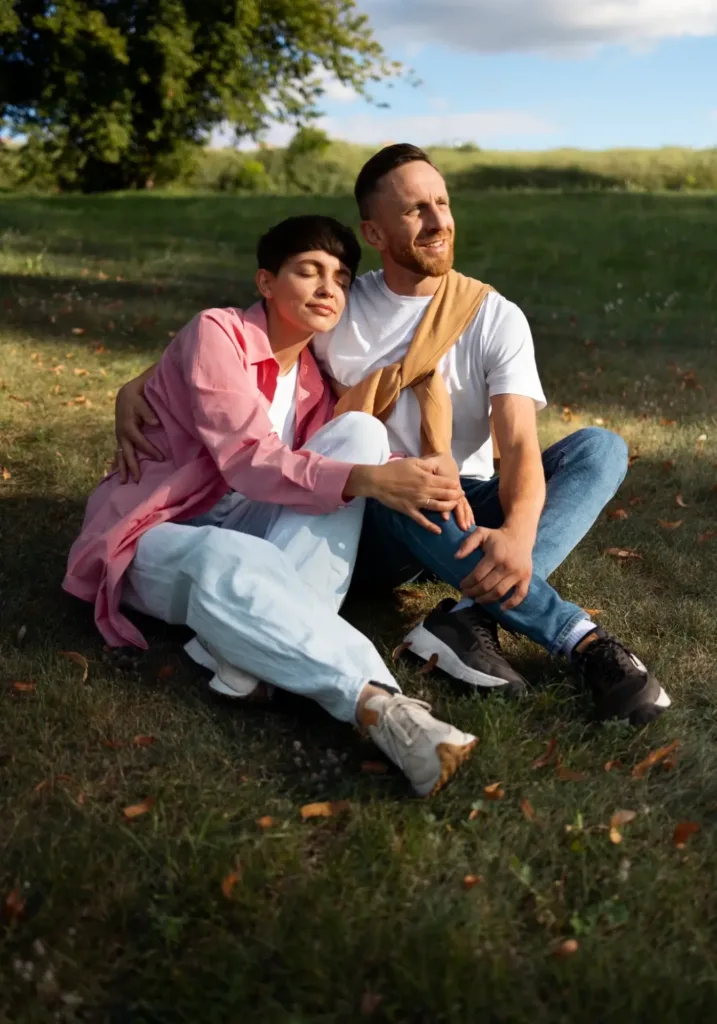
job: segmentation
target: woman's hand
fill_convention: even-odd
[[[455,478],[439,474],[431,459],[405,458],[391,460],[381,466],[355,466],[350,473],[344,493],[346,497],[372,497],[389,507],[405,514],[431,533],[440,534],[441,528],[432,522],[422,513],[423,509],[441,513],[450,513],[456,507],[462,495],[459,481]]]

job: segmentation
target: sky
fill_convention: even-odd
[[[620,146],[653,147],[667,145],[703,147],[717,145],[717,0],[358,0],[359,9],[366,13],[388,56],[413,69],[423,84],[415,87],[406,80],[374,87],[375,100],[390,103],[390,110],[379,109],[341,84],[326,77],[320,125],[333,137],[374,145],[391,141],[410,141],[418,145],[473,142],[485,148],[534,150],[570,146],[599,149]],[[278,125],[268,131],[267,143],[284,145],[294,129]],[[222,132],[214,142],[226,142],[227,134]]]

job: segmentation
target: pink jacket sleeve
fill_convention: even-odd
[[[183,347],[183,368],[190,395],[191,409],[197,435],[207,448],[228,485],[248,498],[300,508],[309,513],[321,514],[335,510],[343,504],[343,493],[352,465],[308,451],[293,451],[281,441],[275,432],[248,367],[246,355],[238,341],[211,311],[205,311],[188,325]]]

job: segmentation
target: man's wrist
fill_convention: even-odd
[[[504,532],[508,534],[519,543],[524,543],[533,547],[537,538],[537,523],[533,524],[525,521],[523,517],[507,517],[504,522],[501,528]]]

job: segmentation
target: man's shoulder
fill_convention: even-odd
[[[527,325],[527,319],[520,306],[497,291],[493,290],[487,294],[473,323],[474,328],[485,338],[500,327],[522,329]]]

